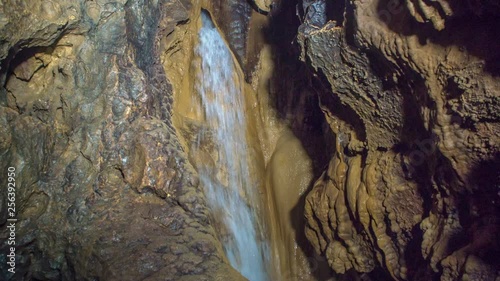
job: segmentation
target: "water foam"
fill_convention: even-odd
[[[270,279],[268,274],[270,262],[268,244],[258,226],[258,220],[254,207],[258,202],[258,188],[250,179],[250,173],[248,153],[248,142],[246,136],[246,124],[243,85],[242,78],[237,74],[233,57],[224,40],[206,12],[202,12],[202,27],[199,32],[199,43],[195,51],[201,60],[201,64],[197,79],[196,88],[201,97],[207,123],[213,138],[213,143],[217,146],[218,156],[215,170],[201,164],[198,169],[209,205],[216,215],[216,220],[224,225],[225,231],[221,239],[227,256],[232,266],[251,281],[266,281]],[[199,138],[203,138],[206,132],[201,131]]]

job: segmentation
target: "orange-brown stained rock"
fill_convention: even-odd
[[[305,22],[299,29],[299,41],[302,45],[304,60],[329,82],[332,91],[330,96],[322,94],[322,109],[337,139],[337,150],[329,166],[308,195],[306,209],[306,232],[315,249],[326,255],[333,269],[339,273],[350,267],[369,272],[376,266],[382,267],[396,280],[425,280],[432,278],[455,280],[462,278],[498,279],[498,244],[489,239],[498,228],[499,204],[499,114],[499,100],[498,57],[494,49],[499,47],[499,34],[498,17],[499,5],[492,2],[470,5],[462,2],[417,0],[413,1],[347,1],[341,22],[331,22],[322,27],[314,27]],[[353,256],[366,256],[366,266],[362,267],[344,250],[356,236],[362,239],[357,244],[367,246],[363,253],[353,252]],[[326,223],[323,218],[325,209],[332,211],[333,216],[348,223]],[[331,193],[330,189],[338,189],[341,195],[324,200]],[[346,183],[344,173],[340,163],[347,165],[348,177]],[[346,118],[344,106],[350,108],[350,115]],[[345,226],[355,224],[354,231]],[[481,237],[478,245],[474,237]],[[344,216],[346,207],[350,216]]]
[[[2,44],[0,48],[2,87],[0,97],[0,166],[3,172],[10,166],[16,167],[17,199],[17,246],[18,261],[15,276],[6,276],[2,266],[2,280],[38,279],[45,280],[244,280],[226,261],[209,216],[204,197],[199,188],[197,177],[183,150],[171,119],[172,91],[160,60],[163,38],[191,16],[189,9],[199,11],[199,7],[188,7],[179,2],[152,1],[142,4],[120,1],[111,2],[73,1],[44,2],[30,1],[16,3],[7,1],[0,8]],[[5,208],[0,209],[0,224],[4,225],[7,217]],[[0,177],[2,195],[6,193],[6,177]],[[7,237],[3,226],[0,241]]]

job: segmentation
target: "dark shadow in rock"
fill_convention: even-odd
[[[4,89],[10,77],[14,74],[14,70],[24,62],[38,54],[42,53],[51,54],[54,48],[52,47],[32,47],[16,51],[18,52],[11,51],[8,58],[5,59],[2,63],[0,74],[2,85]]]
[[[440,280],[440,276],[434,272],[428,263],[423,257],[421,253],[421,244],[423,240],[423,233],[420,227],[420,224],[416,224],[411,231],[412,238],[407,246],[405,250],[405,258],[407,262],[407,280],[419,280],[438,281]]]
[[[499,270],[500,266],[498,262],[500,258],[500,243],[498,239],[498,233],[500,233],[500,152],[496,152],[494,155],[474,165],[466,180],[469,187],[473,190],[472,194],[468,194],[464,196],[459,209],[460,222],[462,226],[470,244],[469,251],[484,260],[485,262]]]
[[[247,51],[247,40],[248,42],[247,34],[249,33],[250,25],[250,18],[252,10],[251,1],[240,1],[231,0],[227,1],[213,1],[213,20],[220,29],[227,42],[229,47],[235,56],[242,69],[244,70],[246,76],[248,75],[247,70],[247,63],[245,55]]]
[[[313,162],[315,177],[319,176],[328,162],[332,154],[329,138],[333,137],[323,114],[319,106],[319,93],[325,90],[318,79],[307,65],[298,60],[300,53],[300,49],[295,39],[297,30],[300,22],[295,10],[299,1],[295,0],[289,3],[283,3],[280,10],[276,11],[270,18],[269,27],[264,31],[266,43],[270,44],[273,50],[273,57],[275,69],[268,85],[271,101],[280,118],[288,123],[296,137],[300,139],[303,145]]]
[[[497,53],[500,48],[500,5],[487,4],[487,2],[476,2],[475,6],[479,5],[482,12],[480,13],[476,11],[478,7],[473,8],[464,1],[448,1],[453,12],[458,15],[450,17],[444,16],[440,5],[437,9],[444,20],[445,28],[439,32],[428,19],[424,19],[424,23],[418,22],[410,13],[404,1],[411,1],[409,0],[380,0],[377,5],[377,14],[380,20],[384,22],[390,30],[399,34],[406,36],[417,35],[422,46],[430,42],[444,46],[458,46],[461,50],[465,50],[472,55],[483,60],[484,60],[484,70],[494,76],[500,76],[500,55]]]
[[[326,1],[326,12],[327,20],[333,20],[336,22],[336,26],[342,26],[344,22],[344,17],[346,2],[348,1],[342,0],[328,0],[330,1]]]
[[[292,226],[295,231],[296,235],[295,239],[300,247],[307,257],[309,263],[309,267],[311,274],[316,280],[321,281],[325,281],[338,276],[329,266],[326,257],[318,255],[310,243],[307,239],[305,235],[305,221],[304,214],[305,200],[307,195],[312,188],[313,184],[312,182],[309,188],[308,187],[308,192],[304,193],[299,200],[297,205],[294,207],[290,213],[290,221],[292,222]]]
[[[313,170],[314,178],[307,191],[303,194],[298,203],[289,214],[296,237],[299,246],[308,258],[310,263],[309,269],[316,280],[327,280],[335,275],[329,267],[325,258],[318,256],[305,236],[305,221],[304,214],[305,198],[315,181],[324,170],[332,156],[335,139],[319,106],[319,93],[325,90],[318,79],[307,65],[299,60],[300,52],[299,44],[295,41],[298,27],[301,23],[297,14],[297,5],[302,5],[296,0],[281,2],[280,9],[274,10],[269,19],[269,26],[264,30],[266,43],[272,47],[273,60],[275,69],[269,83],[268,87],[270,94],[271,104],[277,112],[279,117],[288,124],[294,134],[301,142],[307,153],[313,162]]]
[[[441,213],[442,219],[458,217],[460,225],[447,242],[445,253],[451,254],[457,251],[464,251],[469,255],[477,256],[490,266],[498,270],[500,254],[500,244],[497,238],[500,228],[500,152],[495,154],[484,160],[472,165],[470,172],[463,184],[459,181],[450,161],[437,150],[436,156],[432,157],[435,161],[434,167],[429,168],[435,171],[433,176],[436,183],[436,187],[433,198],[449,198],[448,202],[454,205],[447,206],[447,212]]]

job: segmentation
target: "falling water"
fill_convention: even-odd
[[[243,92],[241,79],[235,70],[234,60],[222,37],[207,13],[202,12],[202,27],[199,33],[200,40],[195,52],[202,62],[197,79],[196,88],[201,97],[208,129],[200,131],[198,139],[205,139],[209,133],[217,152],[215,168],[210,168],[207,164],[201,163],[197,167],[210,206],[220,226],[221,238],[227,256],[232,266],[248,279],[252,281],[265,281],[270,279],[268,274],[270,262],[268,244],[263,235],[256,213],[256,207],[258,203],[258,187],[251,181],[248,153],[248,143],[246,135],[246,123]]]

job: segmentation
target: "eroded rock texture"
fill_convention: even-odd
[[[1,211],[0,220],[2,227],[0,250],[2,279],[23,280],[237,280],[241,278],[226,262],[210,222],[203,195],[198,187],[197,177],[182,150],[171,122],[171,87],[160,62],[161,38],[174,34],[176,25],[188,22],[193,9],[200,9],[188,1],[5,1],[0,2],[0,57],[1,61],[0,128]],[[5,227],[6,219],[6,173],[9,166],[16,168],[17,204],[17,271],[13,277],[7,273],[5,259],[7,248]]]
[[[239,62],[241,66],[245,65],[247,61],[246,51],[247,47],[247,40],[250,18],[252,10],[250,4],[246,1],[232,0],[230,1],[210,1],[208,5],[211,13],[214,17],[222,33],[227,41],[229,46]]]
[[[404,0],[304,0],[299,3],[280,1],[98,0],[24,1],[4,0],[0,2],[0,169],[4,176],[9,166],[16,167],[17,203],[17,275],[6,274],[6,177],[0,177],[1,279],[26,280],[238,280],[242,278],[227,265],[195,174],[186,156],[172,124],[173,87],[178,93],[177,106],[192,113],[190,97],[192,74],[190,68],[197,31],[196,19],[202,7],[210,11],[256,92],[252,97],[275,107],[278,123],[261,109],[261,119],[280,128],[269,130],[269,145],[262,158],[276,162],[266,169],[273,196],[294,199],[277,203],[276,219],[285,225],[287,245],[304,247],[303,262],[309,254],[299,231],[297,237],[290,235],[302,226],[292,218],[304,208],[307,239],[337,273],[384,270],[389,278],[400,280],[499,280],[500,184],[499,120],[500,32],[498,1]],[[294,170],[280,163],[294,161],[290,151],[301,151],[300,162],[293,167],[307,166],[307,176],[300,176],[302,181],[324,170],[303,202],[306,182],[295,195],[285,189],[297,181],[292,177],[272,178]],[[295,41],[301,45],[301,57],[320,77],[319,81],[301,63],[287,61],[294,56]],[[285,124],[291,128],[292,150],[277,144]],[[297,35],[293,29],[295,13],[302,22]],[[335,139],[331,160],[329,149],[331,130]],[[318,100],[324,118],[315,111]],[[326,118],[330,132],[320,127]]]
[[[395,280],[498,280],[500,249],[497,238],[500,228],[500,115],[499,91],[500,87],[498,50],[500,46],[499,7],[497,1],[347,1],[334,11],[317,1],[304,1],[302,15],[303,23],[299,29],[299,41],[302,47],[302,58],[322,76],[333,93],[320,95],[321,107],[336,137],[336,151],[327,168],[306,199],[306,235],[317,251],[326,256],[332,269],[340,273],[353,269],[365,273],[381,266]],[[320,23],[326,14],[328,22]]]

